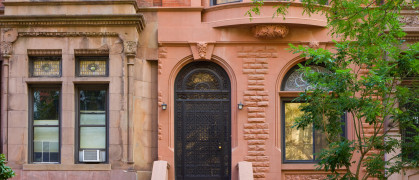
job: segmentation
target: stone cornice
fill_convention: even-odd
[[[122,15],[38,15],[18,16],[12,15],[0,16],[0,27],[27,27],[62,26],[135,26],[140,33],[144,29],[145,25],[145,21],[142,14],[126,14]]]
[[[106,37],[104,36],[111,37],[118,37],[119,35],[118,33],[114,32],[19,32],[18,35],[20,37]]]

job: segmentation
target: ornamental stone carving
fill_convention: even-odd
[[[209,45],[205,42],[198,42],[197,44],[197,48],[198,54],[200,59],[205,59],[207,51],[207,46]]]
[[[133,41],[125,41],[124,44],[124,51],[127,56],[135,56],[137,49],[137,42]]]
[[[283,25],[258,25],[254,27],[253,26],[252,30],[254,37],[258,38],[269,39],[273,39],[282,38],[286,37],[289,32],[289,28],[287,26]]]
[[[9,42],[14,42],[16,41],[18,37],[18,33],[16,28],[2,28],[2,41]]]
[[[412,27],[419,26],[419,18],[417,14],[415,15],[406,15],[400,16],[399,21],[404,24],[405,24],[405,27]]]
[[[10,55],[12,52],[12,43],[10,42],[6,42],[4,41],[0,43],[0,48],[2,56],[3,55]]]
[[[309,42],[308,48],[309,47],[313,49],[318,49],[319,47],[319,42],[317,41],[313,41]]]
[[[288,180],[320,180],[327,179],[327,175],[323,174],[301,174],[297,175],[293,174],[294,175],[285,175],[285,179]]]

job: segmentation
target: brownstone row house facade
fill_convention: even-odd
[[[299,179],[323,179],[326,174],[315,171],[314,153],[322,147],[322,136],[311,130],[299,131],[291,128],[292,120],[299,114],[298,103],[290,102],[308,85],[295,70],[296,65],[305,60],[287,50],[289,43],[317,48],[330,49],[334,46],[326,28],[326,20],[322,15],[302,16],[302,6],[297,2],[291,4],[285,19],[272,17],[275,5],[281,2],[266,2],[260,15],[251,20],[243,14],[251,7],[250,0],[88,0],[56,0],[46,1],[4,0],[2,6],[0,19],[1,35],[1,152],[6,155],[9,164],[18,175],[12,179],[135,179],[142,180],[151,179],[154,161],[167,162],[168,179],[239,179],[238,163],[243,161],[252,162],[253,177],[260,180]],[[417,10],[405,10],[406,43],[419,41],[419,23]],[[406,174],[394,176],[394,179],[412,180],[419,178],[415,170]],[[353,138],[351,124],[347,121],[346,137]],[[319,71],[323,71],[322,66],[312,66]]]

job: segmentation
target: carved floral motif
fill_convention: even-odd
[[[207,50],[207,48],[208,44],[204,42],[198,42],[197,44],[197,48],[198,54],[200,59],[205,59],[206,54]]]
[[[400,16],[399,21],[404,24],[405,24],[405,27],[412,27],[419,26],[419,19],[418,15],[402,15],[404,16]]]
[[[289,32],[289,28],[287,26],[281,25],[259,25],[252,28],[253,33],[255,38],[271,39],[282,38],[286,37]]]

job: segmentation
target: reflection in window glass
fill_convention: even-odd
[[[55,163],[59,162],[60,153],[59,148],[59,109],[60,105],[59,100],[60,93],[59,90],[35,89],[33,92],[33,104],[32,108],[33,112],[33,147],[32,162],[49,162],[47,163],[55,162]]]
[[[318,153],[328,145],[328,142],[325,135],[321,131],[315,130],[312,125],[309,126],[304,129],[298,129],[295,127],[291,127],[294,125],[295,119],[304,113],[298,107],[304,103],[284,103],[285,107],[284,134],[285,132],[285,161],[314,161],[315,157],[314,153]]]
[[[295,118],[299,117],[303,113],[297,108],[303,103],[285,103],[285,138],[286,156],[285,154],[287,160],[313,160],[313,140],[312,136],[313,132],[313,128],[311,126],[304,129],[297,129],[292,127],[295,121]]]

